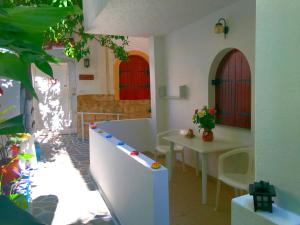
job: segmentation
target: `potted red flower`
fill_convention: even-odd
[[[202,136],[203,141],[212,141],[213,139],[213,134],[212,129],[216,128],[215,127],[215,120],[216,110],[213,108],[209,108],[206,106],[204,106],[200,112],[197,108],[193,116],[193,123],[197,125],[199,127],[199,131],[200,131],[202,127],[204,130]]]

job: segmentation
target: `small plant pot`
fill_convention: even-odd
[[[213,133],[211,130],[205,129],[204,130],[202,134],[202,140],[205,142],[209,142],[213,141],[214,138]]]
[[[18,158],[14,158],[6,165],[1,166],[0,169],[0,175],[2,175],[2,185],[5,185],[20,177],[19,159]]]

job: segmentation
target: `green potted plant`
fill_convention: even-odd
[[[195,111],[192,118],[194,124],[196,124],[199,128],[199,133],[202,127],[204,130],[202,136],[202,140],[205,141],[212,141],[213,139],[213,134],[212,129],[216,128],[215,127],[215,120],[216,110],[213,108],[209,108],[206,106],[204,106],[200,112],[197,108]]]

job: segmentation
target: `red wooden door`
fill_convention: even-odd
[[[123,61],[120,65],[119,72],[119,80],[120,96],[120,100],[133,100],[150,99],[150,80],[149,65],[147,61],[143,58],[139,56],[135,55],[130,55],[127,61]]]
[[[251,127],[251,73],[249,65],[247,60],[241,52],[237,50],[233,50],[224,57],[219,66],[217,72],[216,76],[215,101],[217,112],[217,122],[221,124],[240,127],[249,128]]]

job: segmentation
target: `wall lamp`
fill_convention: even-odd
[[[90,62],[89,58],[85,58],[84,61],[84,67],[87,68],[90,66]]]
[[[214,28],[214,32],[217,34],[224,33],[224,37],[226,40],[226,35],[228,34],[229,30],[229,28],[225,19],[224,18],[220,18],[216,24],[215,24]]]

